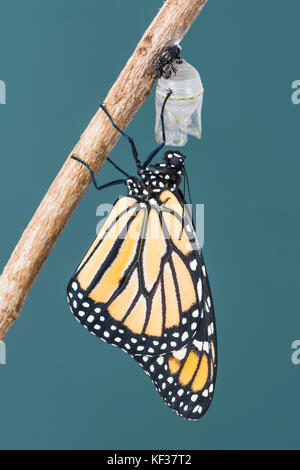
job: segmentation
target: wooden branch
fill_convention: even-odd
[[[0,339],[4,338],[11,324],[16,320],[30,290],[44,263],[76,207],[79,203],[91,181],[90,176],[86,169],[68,157],[60,172],[55,179],[18,243],[0,277]],[[104,101],[110,113],[120,127],[124,129],[149,94],[155,82],[154,65],[160,55],[165,48],[181,40],[203,8],[207,0],[167,0],[139,42],[134,52],[108,94]],[[82,136],[70,155],[75,154],[88,163],[93,169],[97,173],[106,158],[119,138],[119,134],[115,131],[103,112],[100,108],[92,119]]]

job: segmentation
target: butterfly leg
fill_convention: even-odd
[[[137,167],[139,168],[141,167],[141,163],[139,157],[138,158],[138,153],[135,145],[134,140],[118,127],[114,122],[112,118],[107,110],[104,105],[101,104],[100,107],[105,113],[109,119],[111,123],[116,130],[121,133],[122,136],[126,138],[129,142],[131,146],[132,150],[132,153],[136,163]]]
[[[116,169],[127,177],[129,177],[129,174],[127,173],[122,169],[113,161],[108,157],[107,156],[107,161],[109,161]]]
[[[172,89],[171,91],[170,89],[164,101],[162,106],[160,118],[161,120],[162,130],[163,142],[149,154],[142,166],[142,168],[146,168],[151,162],[155,156],[165,145],[166,139],[165,132],[164,115],[164,111],[166,103],[168,99],[172,93]]]
[[[98,191],[111,186],[120,184],[124,184],[126,180],[122,179],[114,180],[110,182],[103,185],[98,185],[96,181],[95,176],[92,170],[88,164],[77,157],[73,155],[72,154],[71,158],[77,161],[82,164],[87,168],[91,175],[93,184]]]

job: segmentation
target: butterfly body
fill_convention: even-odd
[[[68,283],[67,297],[71,310],[79,322],[94,335],[130,354],[151,378],[156,388],[166,404],[182,417],[192,420],[200,419],[209,407],[213,395],[216,376],[217,360],[216,334],[213,303],[202,252],[198,244],[193,221],[185,205],[185,198],[180,189],[182,175],[189,188],[184,165],[185,156],[179,151],[167,151],[162,162],[149,165],[165,144],[164,107],[171,93],[170,89],[162,106],[161,115],[163,142],[151,152],[142,165],[133,139],[118,127],[105,107],[100,105],[113,126],[129,142],[137,169],[137,176],[130,176],[109,158],[109,162],[126,177],[101,185],[97,184],[93,171],[87,163],[75,155],[71,157],[86,167],[97,190],[101,190],[109,186],[126,183],[128,193],[115,202],[99,233]]]
[[[168,189],[173,192],[179,188],[181,181],[181,176],[183,173],[185,156],[179,152],[166,152],[163,163],[154,164],[149,167],[138,169],[138,176],[140,177],[130,176],[125,182],[128,189],[128,195],[133,196],[141,200],[149,201],[149,198],[154,197],[159,193],[166,189]]]

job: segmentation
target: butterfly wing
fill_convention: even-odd
[[[217,341],[213,302],[204,259],[197,242],[195,231],[189,214],[185,211],[185,229],[189,234],[189,239],[193,241],[194,248],[193,252],[184,253],[183,259],[187,260],[194,283],[198,285],[200,315],[195,318],[196,332],[189,340],[185,347],[157,356],[145,355],[141,357],[134,356],[135,360],[139,363],[152,380],[157,390],[167,405],[184,418],[194,420],[201,418],[207,410],[212,400],[215,386],[217,367]],[[168,207],[178,213],[182,214],[183,197],[179,191],[177,195],[164,192],[160,196],[160,201],[167,197]],[[201,295],[199,290],[201,285]]]
[[[206,412],[212,397],[216,374],[216,338],[213,305],[203,258],[198,246],[193,225],[187,212],[183,212],[181,195],[165,190],[149,203],[141,203],[133,197],[121,197],[115,204],[99,234],[68,284],[67,293],[71,309],[76,317],[91,333],[129,353],[151,377],[157,389],[167,404],[183,417],[190,419],[198,419]]]
[[[165,191],[154,204],[138,202],[134,197],[121,197],[115,204],[101,231],[71,279],[67,289],[67,294],[71,309],[77,318],[89,331],[102,339],[119,347],[134,355],[139,354],[164,354],[185,346],[195,334],[201,305],[202,287],[200,275],[196,270],[196,262],[193,251],[193,231],[188,235],[182,228],[181,209],[178,205],[179,215],[174,204],[177,198],[169,191]]]
[[[168,406],[181,416],[187,419],[196,420],[202,417],[207,410],[212,400],[215,386],[217,367],[217,345],[213,303],[212,301],[203,258],[200,253],[198,260],[199,265],[203,273],[203,304],[195,335],[185,347],[167,354],[158,356],[134,356],[135,360],[142,366],[147,375],[149,375],[162,398]]]

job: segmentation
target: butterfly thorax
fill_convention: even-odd
[[[147,199],[167,189],[173,192],[180,186],[182,175],[184,171],[184,162],[185,156],[178,152],[167,151],[164,156],[164,161],[161,163],[151,165],[145,168],[139,169],[138,172],[139,177],[129,177],[126,181],[129,195],[134,196],[140,199]]]

